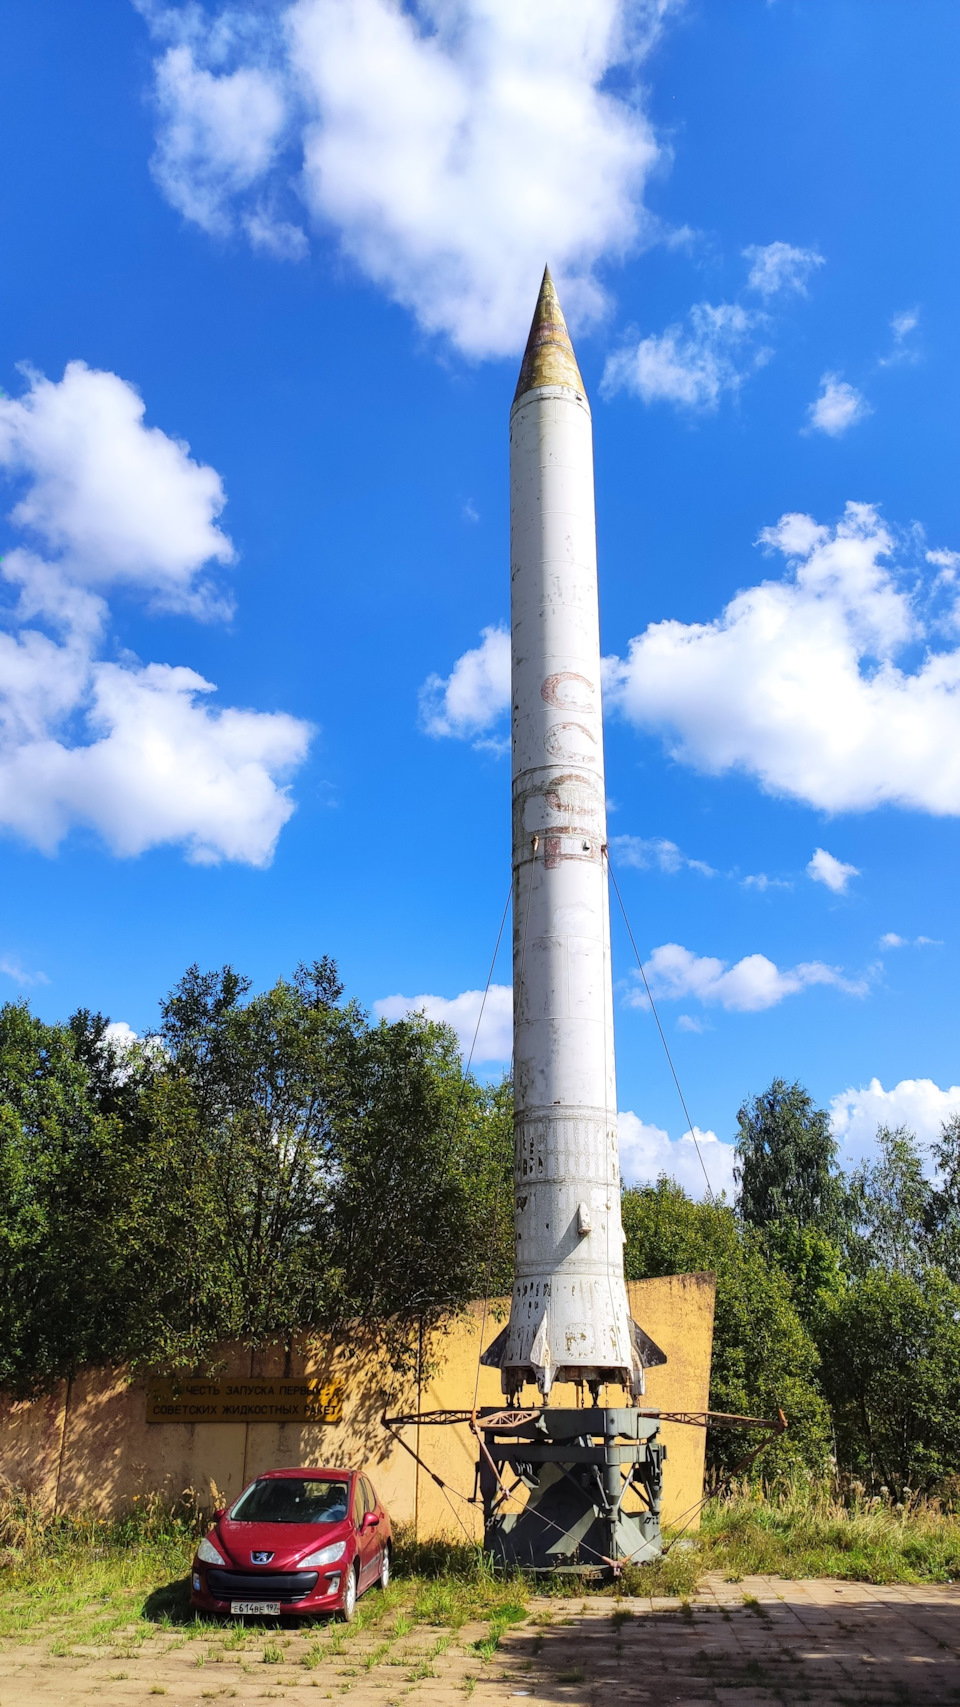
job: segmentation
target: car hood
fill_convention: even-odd
[[[349,1519],[330,1524],[248,1523],[223,1520],[210,1533],[210,1539],[228,1563],[239,1569],[250,1570],[252,1552],[268,1552],[274,1555],[267,1563],[269,1570],[295,1569],[303,1558],[320,1549],[349,1539],[352,1527]]]

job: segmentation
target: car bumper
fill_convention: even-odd
[[[329,1570],[322,1570],[316,1585],[312,1591],[300,1599],[291,1599],[286,1596],[280,1597],[271,1588],[269,1577],[265,1576],[262,1590],[258,1589],[256,1596],[247,1588],[235,1598],[246,1600],[261,1599],[266,1602],[279,1600],[279,1613],[266,1616],[303,1615],[323,1614],[336,1611],[342,1602],[346,1568],[342,1563]],[[210,1591],[204,1566],[193,1565],[191,1572],[190,1604],[194,1609],[230,1616],[232,1612],[232,1599],[219,1597]]]

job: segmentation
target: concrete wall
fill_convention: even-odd
[[[341,1424],[146,1423],[145,1382],[129,1382],[124,1371],[89,1367],[42,1400],[18,1403],[0,1395],[0,1478],[37,1494],[49,1510],[92,1509],[109,1516],[152,1494],[171,1504],[187,1492],[209,1505],[233,1498],[253,1475],[272,1466],[327,1463],[366,1467],[395,1522],[413,1524],[419,1536],[480,1536],[480,1510],[465,1501],[473,1494],[476,1446],[468,1427],[410,1427],[403,1436],[450,1489],[445,1494],[380,1425],[380,1413],[455,1408],[501,1403],[498,1371],[478,1367],[479,1351],[492,1341],[505,1319],[506,1301],[474,1306],[424,1349],[422,1376],[400,1381],[369,1348],[353,1346],[350,1353],[296,1351],[287,1360],[281,1347],[253,1353],[225,1346],[226,1372],[238,1376],[342,1373],[346,1382]],[[714,1276],[696,1273],[628,1284],[632,1312],[668,1357],[668,1364],[647,1372],[647,1404],[669,1410],[707,1408],[715,1290]],[[664,1517],[668,1524],[696,1503],[702,1493],[705,1441],[702,1429],[665,1423],[668,1458],[665,1472]],[[555,1388],[554,1403],[572,1403],[574,1389]],[[535,1388],[524,1396],[535,1405]]]

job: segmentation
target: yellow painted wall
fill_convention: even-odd
[[[361,1466],[367,1468],[395,1522],[414,1524],[419,1537],[481,1535],[480,1512],[468,1502],[474,1488],[475,1443],[468,1427],[408,1428],[403,1437],[450,1487],[445,1494],[380,1425],[380,1413],[457,1408],[502,1402],[498,1371],[478,1367],[478,1352],[493,1340],[505,1319],[505,1300],[472,1307],[424,1348],[422,1379],[399,1380],[370,1347],[354,1346],[349,1354],[295,1352],[287,1362],[281,1347],[255,1353],[224,1347],[225,1374],[239,1376],[343,1373],[346,1382],[341,1424],[146,1423],[145,1383],[128,1381],[123,1370],[85,1369],[46,1398],[24,1404],[0,1395],[0,1477],[37,1494],[50,1510],[92,1509],[109,1516],[150,1495],[170,1504],[190,1492],[206,1505],[235,1497],[248,1479],[264,1469],[292,1464]],[[668,1410],[707,1408],[715,1289],[714,1276],[697,1273],[628,1284],[633,1315],[668,1356],[667,1365],[648,1371],[646,1404]],[[705,1442],[701,1429],[665,1423],[664,1521],[669,1524],[701,1498]],[[553,1402],[574,1404],[574,1388],[554,1388]],[[536,1403],[532,1388],[524,1399]]]

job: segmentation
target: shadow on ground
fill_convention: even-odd
[[[533,1703],[595,1703],[607,1707],[622,1702],[681,1703],[694,1707],[778,1707],[820,1706],[893,1707],[960,1704],[960,1603],[913,1590],[910,1601],[867,1598],[878,1591],[863,1590],[859,1599],[825,1585],[814,1585],[822,1594],[804,1597],[804,1585],[781,1584],[783,1597],[721,1605],[688,1604],[670,1611],[626,1602],[613,1611],[590,1610],[586,1615],[540,1612],[551,1622],[511,1631],[500,1645],[506,1694],[529,1692]]]

